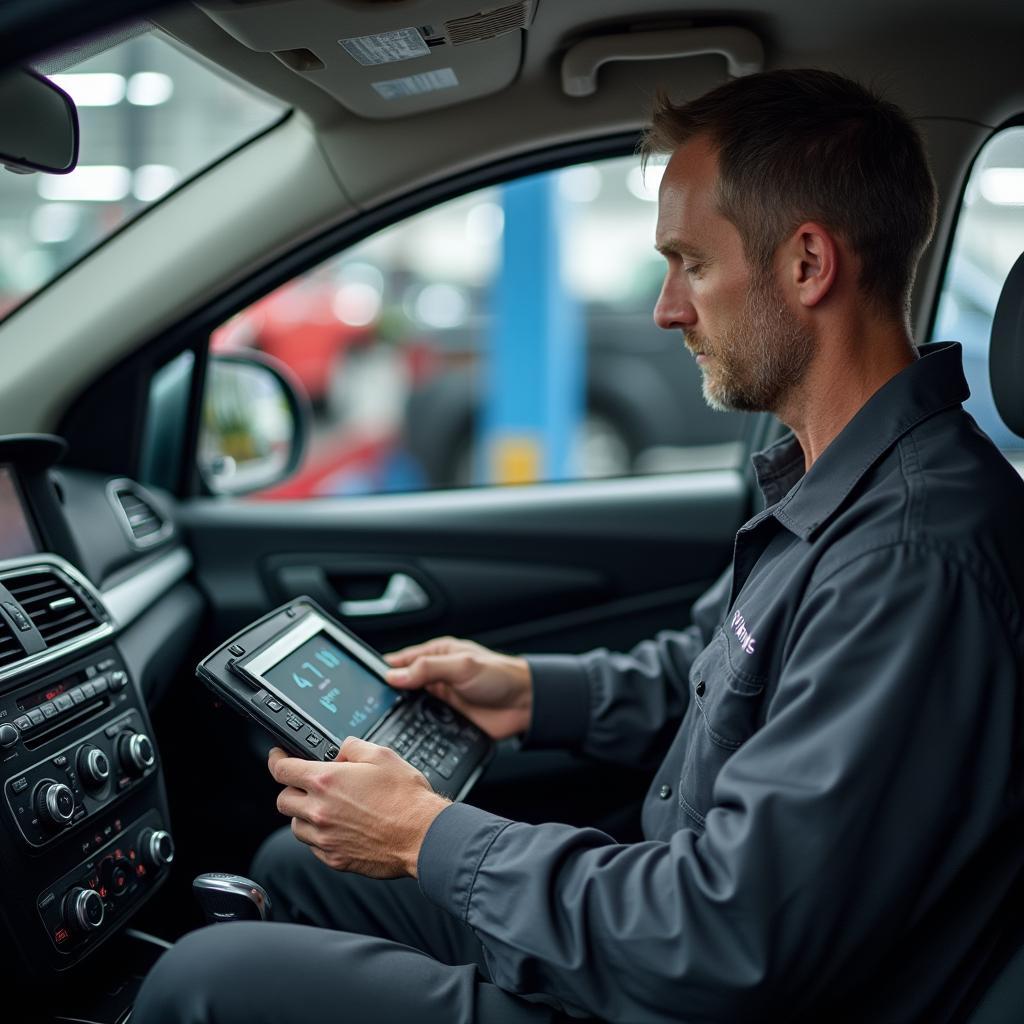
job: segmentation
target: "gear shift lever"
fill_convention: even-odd
[[[240,875],[214,872],[201,874],[193,880],[193,891],[205,915],[207,924],[213,924],[231,921],[266,921],[271,911],[271,901],[265,890],[252,880]]]

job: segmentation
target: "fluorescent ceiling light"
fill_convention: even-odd
[[[89,201],[112,202],[122,200],[128,195],[131,185],[131,173],[127,167],[112,165],[79,166],[66,176],[44,176],[39,179],[37,187],[38,193],[44,199],[68,201]]]
[[[73,236],[79,225],[81,218],[81,208],[69,203],[50,202],[41,205],[32,212],[30,223],[30,231],[35,240],[41,243],[59,243],[67,240]]]
[[[132,75],[127,84],[127,98],[129,103],[140,106],[155,106],[163,103],[170,99],[174,90],[174,83],[170,76],[157,72],[140,72]]]
[[[51,76],[53,82],[69,94],[78,106],[84,107],[93,106],[99,107],[116,105],[124,99],[126,91],[126,81],[122,75],[113,73],[66,73]]]
[[[1024,168],[1006,167],[993,167],[983,171],[980,178],[979,187],[982,198],[995,205],[1024,205]]]
[[[175,168],[167,165],[153,164],[146,164],[136,169],[133,179],[132,192],[136,199],[145,202],[153,201],[159,198],[169,191],[178,183],[179,173]]]
[[[665,169],[665,164],[649,164],[645,171],[638,166],[631,169],[628,174],[626,183],[629,191],[636,197],[643,200],[656,202],[658,198],[658,191]]]

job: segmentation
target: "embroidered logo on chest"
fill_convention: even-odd
[[[755,639],[748,629],[743,615],[738,611],[734,615],[732,621],[732,629],[739,640],[742,650],[749,655],[754,653],[755,643]]]

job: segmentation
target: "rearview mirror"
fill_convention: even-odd
[[[59,174],[71,173],[77,164],[79,148],[79,125],[76,107],[70,96],[46,78],[32,71],[17,69],[0,75],[0,163],[19,174],[37,171]]]

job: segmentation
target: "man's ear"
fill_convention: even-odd
[[[808,309],[820,304],[835,287],[841,255],[840,248],[831,232],[817,222],[805,222],[798,226],[783,247],[786,285],[800,304]]]

